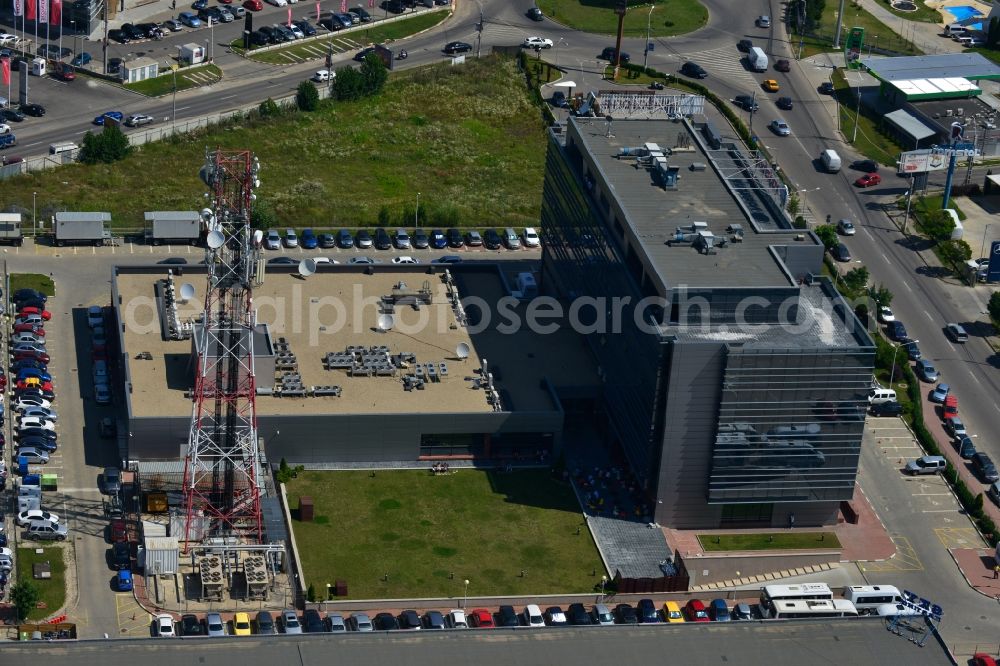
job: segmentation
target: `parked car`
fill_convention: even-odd
[[[409,235],[405,229],[398,228],[393,237],[393,243],[397,249],[410,249],[411,243]]]
[[[518,616],[512,605],[500,605],[496,617],[496,622],[498,627],[516,627],[521,625]]]
[[[430,246],[435,249],[443,249],[448,246],[448,240],[444,233],[439,229],[433,229],[430,235]]]
[[[889,338],[898,342],[908,339],[907,331],[903,323],[896,319],[895,321],[889,322],[886,327],[886,332]]]
[[[939,378],[939,373],[930,360],[922,359],[916,362],[915,367],[915,371],[918,377],[923,381],[930,382],[936,382]]]
[[[955,446],[961,458],[968,460],[973,458],[977,452],[973,439],[968,434],[963,434],[955,439]]]
[[[995,465],[989,455],[984,452],[976,452],[971,458],[972,465],[973,469],[979,478],[988,483],[1000,481],[1000,476]]]
[[[448,246],[452,248],[462,248],[465,243],[463,236],[459,230],[455,228],[450,228],[447,232],[447,238]]]
[[[117,495],[121,490],[121,471],[116,467],[106,467],[100,476],[99,485],[100,492],[105,495]]]
[[[193,12],[181,12],[178,16],[178,20],[184,25],[190,28],[197,28],[201,27],[201,21]]]
[[[664,620],[669,623],[682,623],[686,621],[678,603],[674,601],[668,601],[664,603],[662,611]]]
[[[615,617],[617,624],[633,625],[638,623],[638,616],[634,608],[628,604],[623,603],[617,605],[614,610]]]
[[[285,232],[283,238],[285,246],[289,248],[294,248],[298,247],[298,238],[295,231],[289,228]]]
[[[278,250],[281,246],[281,238],[276,230],[271,229],[266,232],[264,242],[266,249],[271,250]]]
[[[888,401],[886,402],[871,404],[870,411],[873,416],[886,417],[898,416],[902,414],[902,407],[900,403],[896,401]]]
[[[489,610],[481,608],[476,608],[468,616],[472,627],[477,628],[493,628],[496,626],[494,622],[493,617]]]
[[[409,609],[401,612],[398,618],[399,629],[404,630],[409,630],[413,631],[420,630],[422,626],[421,620],[419,615],[415,610]]]
[[[481,235],[478,231],[473,230],[467,232],[465,236],[465,244],[469,247],[483,247],[483,239]]]
[[[113,570],[120,570],[130,568],[131,564],[131,550],[128,542],[121,542],[113,543],[109,555],[110,565]]]
[[[378,228],[375,230],[374,243],[375,248],[379,250],[389,250],[392,246],[391,238],[384,228]]]
[[[614,616],[608,607],[604,604],[595,604],[590,611],[590,616],[592,624],[603,626],[609,626],[615,624]]]
[[[935,474],[941,472],[945,469],[947,462],[943,456],[923,456],[907,463],[904,469],[905,472],[911,475],[918,475]]]
[[[160,614],[155,616],[153,621],[155,634],[159,637],[168,638],[175,637],[174,628],[174,621],[172,616],[168,614]]]
[[[212,612],[207,614],[205,619],[205,623],[207,631],[207,636],[212,637],[221,637],[226,636],[226,629],[224,621],[219,613]]]
[[[691,622],[709,622],[710,620],[706,609],[703,603],[697,599],[690,599],[684,607],[684,612],[686,621]]]
[[[273,617],[268,611],[259,611],[256,616],[255,621],[256,619],[257,632],[258,634],[269,635],[277,633]]]
[[[732,620],[732,618],[727,604],[725,600],[720,598],[712,600],[709,606],[709,615],[712,621],[721,622],[728,622]]]
[[[636,609],[640,623],[657,623],[661,622],[655,603],[650,599],[641,599],[637,605]]]
[[[543,615],[545,622],[547,626],[568,626],[569,623],[567,618],[560,606],[553,606],[546,609]]]
[[[322,633],[326,631],[326,626],[318,610],[314,609],[305,609],[302,619],[302,625],[305,633]]]
[[[60,524],[60,518],[58,515],[42,509],[32,509],[19,512],[15,518],[16,524],[21,527],[26,527],[30,523],[34,521],[44,521],[56,524]]]
[[[493,250],[500,249],[502,242],[499,233],[494,229],[486,229],[483,233],[482,237],[483,245],[486,249]]]
[[[392,613],[382,612],[376,615],[373,621],[374,626],[376,630],[383,631],[398,630],[400,627],[396,618]]]
[[[423,229],[417,228],[411,237],[411,243],[413,248],[418,249],[427,249],[430,243],[430,239],[426,232]]]
[[[308,228],[303,230],[301,237],[301,244],[303,249],[316,249],[319,243],[318,239],[312,229]]]
[[[346,623],[349,631],[362,632],[373,632],[373,625],[371,620],[367,614],[363,613],[355,613],[347,618]]]
[[[426,612],[421,619],[423,628],[429,630],[444,630],[446,626],[444,615],[438,611],[434,610]]]
[[[831,254],[833,258],[840,262],[850,262],[852,258],[849,250],[844,243],[839,243],[831,249]]]
[[[280,617],[283,630],[285,634],[303,634],[302,627],[299,621],[296,611],[291,609],[282,610]]]
[[[465,629],[469,628],[468,622],[464,611],[459,609],[454,609],[445,614],[445,622],[447,627],[453,629]]]

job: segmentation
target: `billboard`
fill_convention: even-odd
[[[1000,241],[992,241],[987,272],[987,282],[991,283],[1000,282]]]
[[[899,174],[912,174],[946,169],[948,165],[948,153],[931,149],[925,149],[901,153],[897,170]]]
[[[864,28],[860,27],[852,27],[845,42],[845,60],[847,68],[854,69],[860,67],[860,59],[864,41]]]

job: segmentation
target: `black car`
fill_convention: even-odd
[[[738,50],[742,52],[749,52],[753,47],[753,42],[748,39],[743,39],[738,41],[737,46]]]
[[[902,414],[902,408],[901,404],[895,401],[888,401],[886,402],[873,404],[870,409],[872,416],[898,416]]]
[[[850,262],[852,258],[849,250],[846,245],[842,243],[839,243],[831,249],[831,254],[833,258],[840,262]]]
[[[33,308],[44,309],[45,305],[45,301],[41,299],[32,298],[20,301],[16,303],[16,307],[19,313],[22,309],[30,307]]]
[[[417,228],[411,236],[410,238],[412,247],[416,249],[427,249],[430,243],[430,239],[427,233],[422,229]]]
[[[153,39],[158,37],[162,37],[163,32],[159,25],[155,23],[140,23],[135,26],[136,29],[140,31],[145,38]]]
[[[255,31],[250,34],[249,38],[251,46],[266,46],[269,42],[268,36],[264,34],[259,31]]]
[[[2,110],[2,116],[3,120],[17,122],[23,121],[25,117],[23,113],[16,109],[12,108],[6,108]]]
[[[502,241],[498,232],[494,229],[488,229],[482,234],[484,248],[493,250],[501,248]]]
[[[498,610],[495,621],[498,627],[518,627],[520,624],[518,616],[512,605],[501,605]]]
[[[129,544],[126,542],[119,542],[114,544],[110,552],[110,562],[113,570],[122,570],[129,569],[131,564],[131,556]]]
[[[879,169],[879,164],[877,161],[869,159],[857,160],[851,164],[851,169],[857,170],[866,173],[877,173]]]
[[[325,249],[335,248],[337,245],[336,237],[332,234],[326,233],[322,233],[317,236],[317,242],[319,247]],[[353,245],[353,238],[352,243]]]
[[[376,630],[384,631],[391,630],[398,630],[400,626],[395,616],[387,612],[380,612],[373,619],[373,625]]]
[[[902,343],[908,355],[909,359],[914,361],[922,359],[922,353],[921,353],[916,341],[909,340]]]
[[[527,17],[535,21],[544,21],[544,15],[540,9],[536,7],[532,7],[526,12]]]
[[[127,33],[122,29],[113,29],[108,32],[108,39],[123,44],[130,43],[131,39]]]
[[[353,59],[356,61],[360,62],[364,61],[366,57],[370,54],[375,52],[375,47],[368,47],[356,53]]]
[[[907,332],[903,323],[897,320],[888,323],[886,327],[886,332],[889,338],[895,341],[901,341],[908,338]]]
[[[336,243],[339,248],[344,249],[351,249],[354,245],[354,240],[349,231],[345,229],[341,229],[336,236]]]
[[[833,82],[823,82],[818,89],[821,94],[831,94],[831,95],[835,92],[835,88]]]
[[[543,617],[547,626],[566,626],[569,624],[565,617],[565,615],[560,606],[553,606],[546,609],[543,615]]]
[[[641,599],[637,605],[636,610],[640,623],[656,623],[660,622],[655,603],[650,599]]]
[[[259,611],[256,616],[257,634],[270,635],[277,633],[273,617],[268,611]]]
[[[265,38],[267,43],[272,44],[278,43],[279,38],[277,33],[272,27],[268,26],[262,26],[256,31]]]
[[[34,289],[28,288],[24,288],[16,290],[12,296],[13,301],[18,302],[28,300],[40,300],[44,302],[47,301],[47,296],[44,294]]]
[[[680,70],[681,73],[687,76],[694,78],[703,79],[708,77],[707,71],[695,62],[689,61],[683,64]]]
[[[357,15],[363,24],[364,23],[370,22],[373,20],[371,14],[366,11],[363,7],[357,6],[349,9],[349,11]]]
[[[972,467],[976,474],[985,482],[990,483],[1000,480],[1000,476],[995,465],[989,456],[984,452],[977,452],[971,457]]]
[[[221,10],[217,7],[205,7],[198,11],[198,17],[203,21],[207,23],[210,18],[215,25],[222,22],[221,14]]]
[[[737,106],[748,111],[758,111],[759,106],[751,95],[740,95],[733,98],[733,103]]]
[[[614,612],[615,620],[617,624],[638,624],[638,617],[634,608],[628,604],[620,604],[615,607]]]
[[[181,618],[179,626],[179,632],[181,636],[202,636],[206,634],[204,626],[195,614],[184,614]]]
[[[186,258],[182,257],[171,257],[159,261],[156,263],[167,265],[185,265],[188,263]]]
[[[793,100],[789,97],[779,97],[776,101],[776,106],[780,109],[787,110],[791,110],[793,107]]]
[[[39,104],[29,104],[21,105],[20,110],[23,114],[34,117],[40,117],[44,116],[46,112],[44,107]]]
[[[299,262],[295,259],[291,257],[285,256],[277,257],[268,260],[267,265],[297,265]]]
[[[460,248],[464,246],[464,240],[463,236],[459,230],[455,228],[450,228],[447,232],[447,238],[448,246],[454,248]]]
[[[955,447],[962,459],[972,459],[977,453],[974,442],[970,436],[966,434],[956,436],[955,443]]]
[[[320,613],[315,609],[306,609],[304,612],[302,622],[304,632],[309,633],[321,633],[326,631],[326,626]]]
[[[47,365],[44,363],[36,359],[23,359],[16,361],[12,364],[11,369],[12,374],[16,374],[21,370],[27,368],[33,368],[45,371],[47,371]]]
[[[575,625],[592,625],[592,619],[590,615],[586,610],[585,606],[581,603],[574,603],[569,605],[566,614],[566,616],[570,624]]]
[[[18,441],[32,437],[41,437],[55,441],[57,440],[57,434],[53,431],[48,430],[41,428],[25,428],[14,431],[14,436]]]
[[[414,610],[405,610],[398,616],[399,628],[405,630],[415,630],[420,629],[422,625],[418,613]]]
[[[137,26],[130,23],[125,23],[120,28],[129,38],[131,40],[137,40],[144,39],[146,36],[143,31]]]
[[[391,238],[384,228],[378,228],[375,230],[374,245],[377,250],[386,250],[391,249],[392,245]]]
[[[605,47],[598,58],[606,60],[611,62],[615,61],[617,54],[617,49],[614,47]],[[622,64],[626,64],[630,62],[630,58],[629,54],[625,52],[621,52],[620,57],[620,61]]]
[[[23,437],[18,443],[18,447],[33,448],[46,451],[50,453],[55,452],[58,448],[57,442],[55,440],[39,436]]]
[[[786,59],[780,59],[775,62],[774,68],[776,71],[786,73],[790,71],[790,62]]]
[[[402,0],[383,0],[382,7],[387,11],[396,14],[400,14],[405,11],[406,7]]]
[[[316,28],[305,19],[301,19],[293,22],[293,24],[299,28],[303,33],[306,37],[313,36],[317,34]]]
[[[551,99],[552,105],[558,108],[565,108],[569,106],[566,96],[565,92],[558,90],[553,92]]]
[[[448,42],[443,49],[444,53],[451,55],[454,54],[470,52],[472,49],[472,45],[468,43],[459,41]]]

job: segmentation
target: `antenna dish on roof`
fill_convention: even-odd
[[[377,324],[378,330],[384,332],[392,329],[394,325],[394,317],[389,314],[383,314],[378,316]]]
[[[317,269],[315,259],[307,258],[300,261],[298,265],[298,271],[301,276],[306,277],[313,275]]]
[[[460,342],[456,347],[455,351],[456,357],[462,360],[467,359],[470,353],[470,348],[468,344],[464,342]]]
[[[209,248],[215,250],[223,246],[225,242],[225,236],[220,230],[213,230],[206,236],[206,243]]]
[[[263,231],[258,229],[254,231],[253,236],[253,244],[258,247],[262,244],[263,236]]]
[[[182,302],[186,302],[195,296],[196,290],[194,285],[190,283],[183,283],[180,288],[180,298]]]

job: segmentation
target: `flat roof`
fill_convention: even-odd
[[[918,140],[933,136],[939,131],[928,127],[921,120],[904,110],[899,109],[883,116],[885,120],[887,120],[902,131],[906,132],[911,138]]]
[[[980,79],[1000,79],[1000,67],[980,54],[974,52],[945,54],[893,57],[863,58],[860,63],[878,78],[885,81],[909,80],[916,79],[961,78],[973,80]]]
[[[296,398],[258,395],[257,415],[279,415],[431,413],[491,413],[484,391],[473,387],[482,358],[487,358],[506,411],[546,411],[555,409],[555,401],[543,385],[544,378],[556,385],[596,386],[600,383],[580,336],[562,324],[554,334],[538,335],[525,328],[501,333],[502,320],[494,310],[487,326],[467,328],[458,324],[439,268],[433,275],[427,269],[376,267],[321,266],[319,272],[305,280],[295,274],[295,267],[269,268],[264,284],[253,291],[259,322],[269,325],[273,342],[284,337],[295,356],[304,386],[340,385],[342,395]],[[116,281],[126,323],[130,302],[151,304],[134,310],[135,325],[125,327],[123,348],[131,372],[133,418],[190,416],[191,402],[183,393],[192,386],[191,340],[164,341],[155,314],[154,285],[168,273],[144,267],[118,267]],[[424,390],[404,391],[401,376],[351,377],[343,369],[325,370],[321,361],[328,352],[342,352],[349,346],[383,346],[392,354],[413,352],[417,363],[447,363],[449,374],[439,382],[428,382]],[[497,269],[453,272],[460,297],[475,296],[491,307],[508,294]],[[433,294],[432,303],[417,310],[397,305],[393,330],[378,332],[378,299],[391,293],[401,280],[412,291],[427,285]],[[175,277],[175,289],[185,282],[197,287],[194,299],[177,307],[182,322],[202,312],[205,283],[204,269],[187,266],[182,277]],[[467,360],[458,360],[455,350],[463,343],[470,347]],[[149,352],[153,360],[135,359],[140,352]],[[511,311],[524,315],[525,304],[520,304]]]
[[[965,78],[926,78],[895,80],[889,83],[908,96],[923,95],[933,95],[937,96],[948,95],[968,97],[981,94],[983,90]]]
[[[984,122],[988,118],[996,118],[1000,112],[986,103],[979,96],[970,98],[922,100],[908,101],[908,105],[918,112],[939,131],[950,133],[951,123],[958,121],[964,123]],[[970,126],[966,131],[966,139],[971,142],[974,132]]]
[[[178,220],[185,221],[196,220],[201,221],[200,213],[196,211],[147,211],[144,215],[145,221],[162,220]]]
[[[111,212],[105,212],[69,211],[61,211],[55,213],[56,221],[96,221],[106,222],[111,220]]]
[[[644,252],[668,289],[683,285],[700,288],[790,286],[794,285],[770,247],[795,243],[819,244],[814,237],[799,230],[756,231],[726,181],[711,165],[712,159],[690,135],[691,152],[674,152],[667,157],[668,165],[680,167],[677,189],[665,189],[655,181],[651,170],[636,169],[634,161],[616,158],[620,148],[641,146],[647,142],[655,142],[662,148],[675,146],[679,134],[691,134],[685,124],[666,120],[615,120],[611,137],[604,121],[582,122],[572,118],[585,149],[593,158],[626,215]],[[706,222],[716,238],[716,253],[706,255],[687,245],[667,246],[678,228],[696,221]],[[744,240],[718,249],[718,241],[727,237],[726,228],[733,223],[742,224]],[[690,168],[693,163],[709,164],[708,168],[696,171]],[[804,240],[792,240],[797,235],[805,235]],[[767,214],[761,207],[758,213]]]

